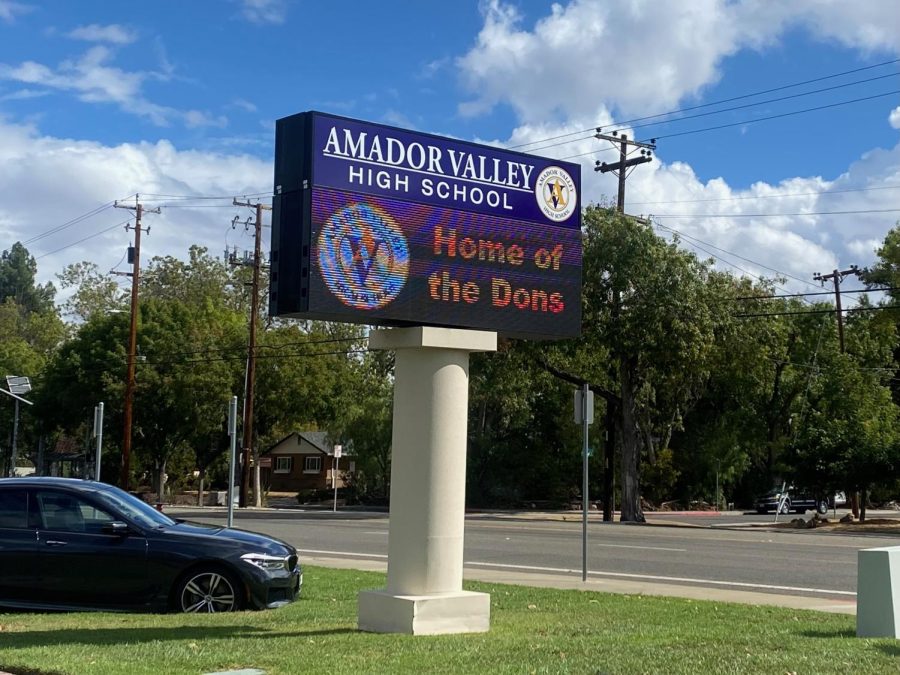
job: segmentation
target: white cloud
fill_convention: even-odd
[[[33,127],[0,122],[0,242],[26,241],[114,199],[137,193],[221,196],[252,194],[271,191],[271,162],[244,154],[225,154],[179,150],[167,141],[109,146],[100,143],[43,136]],[[54,275],[69,263],[90,259],[106,271],[118,263],[131,237],[118,225],[128,218],[128,212],[110,208],[90,218],[25,246],[38,258],[38,273],[41,281],[55,280]],[[151,225],[151,235],[143,239],[144,259],[157,255],[184,257],[190,244],[206,245],[216,255],[228,243],[249,246],[229,225],[234,212],[226,198],[224,208],[163,208],[161,215],[148,215],[144,224]],[[58,252],[53,252],[87,237],[91,238]],[[150,208],[161,202],[147,201]]]
[[[283,24],[286,18],[287,9],[285,0],[240,0],[242,7],[242,16],[251,22],[259,24]]]
[[[193,110],[189,110],[183,113],[185,125],[190,128],[205,127],[212,127],[223,128],[227,126],[229,120],[224,116],[215,116],[205,111]]]
[[[0,0],[0,20],[1,20],[7,23],[14,23],[17,16],[26,14],[34,9],[31,6],[9,0]]]
[[[0,101],[23,100],[38,98],[48,95],[50,92],[43,90],[26,89],[22,89],[0,96]]]
[[[112,44],[121,45],[130,44],[138,38],[135,32],[127,28],[117,24],[112,24],[103,26],[98,24],[91,24],[84,26],[79,26],[68,33],[67,37],[74,39],[92,42],[107,42]]]
[[[241,98],[233,99],[230,105],[233,107],[243,110],[243,111],[252,113],[257,111],[257,106],[253,103],[245,99]]]
[[[25,61],[18,65],[0,64],[0,80],[8,80],[59,91],[73,92],[82,102],[115,104],[123,111],[146,118],[158,126],[166,126],[177,119],[189,127],[211,126],[224,127],[227,123],[227,118],[195,110],[182,111],[172,107],[156,104],[143,96],[143,85],[149,79],[163,81],[169,80],[169,74],[141,71],[126,71],[110,64],[112,53],[108,47],[96,44],[76,59],[68,59],[59,64],[55,69],[33,61]]]
[[[567,5],[553,4],[550,15],[538,20],[529,30],[515,9],[501,0],[492,0],[484,5],[484,24],[471,50],[456,61],[464,84],[475,96],[458,107],[462,115],[479,115],[502,103],[510,104],[522,121],[584,116],[601,102],[624,113],[648,114],[669,109],[718,80],[721,60],[743,48],[765,46],[792,27],[806,28],[814,38],[837,41],[846,46],[864,51],[883,50],[900,54],[900,5],[889,0],[850,4],[833,0],[798,0],[788,3],[760,2],[756,0],[694,0],[690,2],[648,2],[641,0],[572,0]]]
[[[892,127],[896,129],[900,129],[900,105],[891,111],[889,115],[889,123]]]
[[[682,162],[667,163],[664,156],[638,167],[628,178],[626,189],[626,211],[634,215],[653,216],[659,234],[670,239],[674,230],[682,235],[681,246],[703,259],[714,257],[718,268],[736,274],[788,278],[786,286],[794,291],[809,290],[814,272],[851,264],[870,265],[875,259],[874,251],[900,217],[900,212],[883,210],[897,209],[900,196],[900,143],[894,149],[869,151],[839,176],[830,179],[818,176],[790,178],[774,185],[761,181],[743,190],[734,189],[722,178],[701,182],[690,166]],[[609,124],[609,113],[603,109],[564,124],[532,124],[519,126],[503,145],[556,158],[570,157],[582,166],[582,204],[615,202],[617,186],[615,175],[594,172],[594,158],[613,159],[615,152],[598,152],[604,145],[595,139],[583,139],[583,134],[565,135],[589,127],[592,120]],[[873,211],[869,213],[811,215],[837,211]],[[563,138],[544,141],[555,135]]]

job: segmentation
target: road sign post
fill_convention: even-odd
[[[336,471],[337,472],[338,461],[342,455],[342,445],[335,445],[333,449],[332,485],[334,493],[333,512],[336,512],[337,500]]]
[[[94,425],[93,429],[96,440],[95,463],[95,481],[99,482],[101,477],[101,462],[102,448],[103,430],[104,402],[100,402],[94,409]]]
[[[8,391],[4,392],[15,398],[14,419],[10,456],[10,461],[9,476],[16,477],[17,449],[17,437],[19,417],[19,400],[31,405],[32,403],[18,396],[27,393],[31,391],[31,385],[28,377],[18,376],[6,376],[6,379]]]
[[[233,526],[234,494],[235,466],[236,462],[236,434],[237,412],[237,396],[233,396],[230,402],[228,410],[228,431],[230,439],[229,478],[227,497],[227,525],[229,528]]]
[[[587,543],[588,539],[587,530],[589,507],[589,488],[588,484],[589,472],[589,465],[588,461],[589,455],[589,434],[588,427],[593,422],[594,412],[594,396],[586,382],[580,390],[575,390],[574,414],[575,422],[582,424],[583,440],[583,482],[582,486],[583,506],[582,531],[582,560],[583,564],[582,575],[583,583],[587,578]]]

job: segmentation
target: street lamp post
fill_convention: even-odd
[[[31,385],[28,377],[16,376],[7,375],[6,380],[8,390],[0,390],[9,395],[15,399],[14,421],[11,447],[9,476],[13,477],[17,474],[15,473],[17,458],[17,437],[19,414],[19,402],[22,401],[29,405],[33,404],[20,396],[31,391]]]

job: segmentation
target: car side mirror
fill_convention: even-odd
[[[120,536],[126,536],[130,531],[129,527],[126,523],[119,521],[113,521],[103,525],[102,531],[106,534],[110,534]]]

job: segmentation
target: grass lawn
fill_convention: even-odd
[[[856,639],[854,617],[788,609],[468,582],[466,589],[490,592],[492,604],[491,632],[483,634],[426,637],[368,634],[355,631],[357,591],[384,586],[383,574],[310,567],[305,569],[304,598],[288,607],[273,611],[210,615],[62,614],[0,613],[0,669],[18,673],[106,673],[170,675],[255,667],[272,674],[301,673],[711,673],[900,673],[900,641]]]

